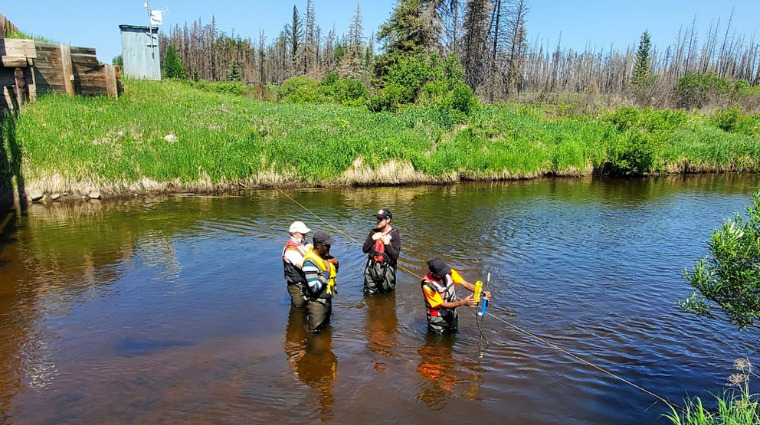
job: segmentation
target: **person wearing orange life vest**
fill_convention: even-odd
[[[397,263],[401,247],[401,239],[399,230],[391,226],[392,214],[389,209],[380,209],[376,215],[377,225],[369,233],[363,245],[363,252],[369,254],[364,273],[364,292],[369,295],[378,292],[390,292],[395,291]]]
[[[311,332],[317,332],[330,322],[332,298],[337,293],[336,286],[336,276],[338,269],[338,260],[330,255],[330,246],[335,242],[326,231],[316,231],[313,237],[313,249],[307,252],[304,259],[302,268],[306,278],[305,293],[307,297],[306,307],[307,311],[307,329]]]
[[[427,313],[428,330],[433,333],[441,333],[445,331],[456,332],[458,328],[458,316],[456,308],[462,306],[477,306],[477,301],[470,295],[463,299],[458,299],[455,290],[455,286],[461,286],[475,293],[475,285],[467,281],[454,269],[450,267],[440,258],[433,258],[427,261],[429,271],[422,279],[421,286],[425,301]],[[484,290],[483,295],[486,299],[490,299],[490,292]]]
[[[291,298],[291,306],[297,308],[303,307],[306,303],[306,296],[304,292],[304,285],[306,285],[306,278],[302,270],[302,266],[305,254],[313,247],[306,242],[306,235],[311,231],[302,221],[295,221],[290,226],[289,231],[291,235],[283,249],[282,256],[284,272],[288,292]]]

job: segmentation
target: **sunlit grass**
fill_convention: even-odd
[[[193,88],[190,84],[175,81],[153,82],[127,80],[125,93],[120,99],[44,96],[26,109],[16,121],[15,139],[23,151],[23,173],[29,185],[38,182],[48,191],[72,189],[83,182],[121,192],[144,180],[212,189],[237,184],[351,184],[341,177],[358,161],[371,172],[392,162],[411,165],[409,179],[399,175],[387,181],[414,181],[423,175],[432,180],[448,181],[454,173],[463,178],[511,178],[551,174],[568,175],[588,174],[611,160],[611,153],[626,149],[631,130],[622,131],[603,117],[552,118],[539,107],[520,105],[483,106],[462,122],[455,122],[444,111],[411,107],[401,113],[372,113],[364,108],[261,102],[248,97]],[[646,140],[654,158],[646,158],[646,173],[696,168],[701,171],[756,171],[759,145],[757,138],[723,132],[702,120],[647,133]]]

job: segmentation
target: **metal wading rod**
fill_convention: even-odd
[[[490,316],[504,323],[513,329],[565,354],[580,362],[592,367],[649,395],[661,401],[671,408],[675,408],[685,413],[685,409],[657,394],[631,382],[605,369],[570,352],[547,340],[517,326],[489,312],[483,312],[482,317]],[[362,243],[340,229],[323,219],[290,196],[279,188],[275,188],[282,194],[306,211],[344,236],[358,244]],[[477,315],[480,311],[476,310],[476,321],[481,337],[485,339],[481,329]],[[404,266],[398,264],[398,268],[403,270],[413,275],[417,274]],[[508,314],[513,315],[513,313],[499,308]],[[489,270],[487,282],[490,282],[490,272]],[[486,343],[488,344],[487,338]]]

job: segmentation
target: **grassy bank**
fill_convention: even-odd
[[[107,196],[143,191],[203,191],[285,185],[399,184],[421,182],[443,182],[471,179],[521,178],[548,175],[583,175],[594,173],[632,174],[707,171],[757,171],[760,145],[753,120],[733,132],[722,130],[712,117],[686,114],[680,111],[653,111],[630,108],[584,116],[560,117],[538,106],[508,105],[479,107],[467,118],[436,109],[409,108],[400,113],[372,113],[363,108],[259,102],[248,97],[193,88],[188,83],[127,81],[125,95],[118,100],[45,96],[25,109],[19,117],[5,122],[4,143],[16,145],[21,152],[21,172],[27,194],[32,191],[82,193],[97,190]]]

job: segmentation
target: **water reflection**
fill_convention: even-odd
[[[338,360],[332,349],[332,328],[328,327],[318,334],[311,334],[306,329],[306,318],[304,309],[291,308],[286,329],[286,339],[284,350],[290,367],[300,381],[315,390],[317,394],[319,406],[315,409],[318,413],[322,422],[330,422],[334,416],[332,408],[335,401],[333,393],[333,382],[337,374]]]
[[[417,351],[421,358],[417,370],[421,379],[418,385],[417,399],[423,402],[432,410],[443,410],[452,398],[463,398],[467,400],[482,400],[479,394],[482,380],[480,366],[472,360],[454,359],[453,350],[456,340],[456,336],[452,334],[425,334],[425,344]]]
[[[306,334],[303,310],[289,312],[284,297],[280,260],[283,223],[305,218],[303,209],[279,193],[262,191],[242,197],[180,196],[148,200],[32,206],[27,214],[9,221],[0,249],[0,423],[114,423],[124,416],[143,423],[170,422],[196,423],[307,422],[316,414],[324,421],[354,423],[377,414],[399,423],[418,423],[489,416],[477,423],[556,423],[553,412],[566,412],[565,424],[654,423],[662,411],[647,408],[652,399],[529,339],[517,338],[494,322],[486,326],[491,345],[477,361],[477,331],[471,319],[458,335],[424,336],[424,315],[417,277],[402,273],[396,293],[363,297],[359,270],[367,258],[344,236],[333,247],[345,265],[336,324],[319,336]],[[293,197],[320,217],[360,239],[366,234],[367,212],[386,205],[395,212],[405,241],[401,264],[421,274],[426,258],[445,254],[468,275],[483,277],[488,267],[497,267],[491,283],[496,299],[491,311],[503,317],[505,306],[515,310],[514,324],[548,338],[670,399],[677,400],[686,393],[704,395],[724,381],[724,362],[713,358],[718,351],[731,358],[758,352],[751,337],[718,324],[675,314],[674,298],[689,291],[679,272],[704,253],[709,232],[725,218],[745,207],[760,176],[724,176],[631,180],[565,179],[524,182],[469,183],[453,186],[291,191]],[[662,332],[662,323],[673,323],[678,332]],[[393,406],[377,405],[377,400],[393,400]],[[609,399],[626,400],[622,409]]]
[[[367,348],[383,357],[388,359],[394,356],[394,350],[398,344],[397,339],[397,334],[398,320],[396,312],[396,294],[395,292],[387,294],[376,294],[365,297],[366,311],[366,319],[364,325],[365,331],[367,338]],[[374,368],[378,371],[385,371],[387,364],[382,359],[374,361]]]

